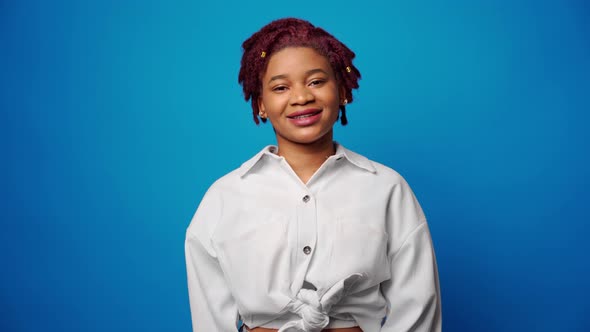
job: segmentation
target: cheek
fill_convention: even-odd
[[[267,112],[268,112],[271,107],[272,109],[272,104],[270,99],[268,97],[262,96],[261,96],[259,100],[259,109],[264,111]]]
[[[327,103],[331,105],[332,107],[339,108],[340,104],[340,100],[339,95],[337,90],[333,90],[335,91],[331,91],[325,94],[324,99],[326,102]]]
[[[269,96],[262,98],[262,103],[264,108],[267,113],[279,112],[284,108],[285,104],[285,98],[282,96],[277,96],[267,97]]]

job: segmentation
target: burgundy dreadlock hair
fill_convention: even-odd
[[[326,31],[304,20],[293,18],[284,18],[272,22],[265,26],[242,43],[243,53],[238,80],[243,88],[244,96],[246,101],[251,100],[254,122],[259,125],[259,113],[258,102],[261,92],[262,84],[261,79],[270,58],[274,53],[287,47],[310,47],[327,58],[339,82],[345,89],[345,97],[349,103],[353,101],[352,89],[359,88],[358,81],[361,76],[357,68],[352,64],[355,54],[346,46]],[[346,125],[347,121],[344,104],[340,108],[342,115],[340,119],[342,125]],[[264,117],[261,121],[266,122]]]

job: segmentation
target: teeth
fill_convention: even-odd
[[[299,119],[309,117],[315,114],[306,114],[308,115],[303,115],[294,117],[294,119]]]
[[[318,112],[315,112],[311,113],[298,116],[295,116],[291,118],[293,119],[300,119],[309,117],[314,116],[320,113]]]

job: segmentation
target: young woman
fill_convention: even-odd
[[[247,101],[251,99],[254,122],[270,120],[276,135],[277,146],[267,146],[240,167],[215,182],[204,196],[187,231],[186,256],[190,302],[194,332],[235,331],[241,321],[247,331],[336,331],[340,332],[411,331],[441,331],[440,295],[435,257],[427,223],[419,204],[405,180],[393,170],[347,149],[333,140],[333,125],[338,119],[346,125],[345,106],[353,101],[352,89],[358,88],[359,71],[352,63],[355,54],[327,32],[303,20],[288,18],[272,22],[243,42],[243,54],[239,76]]]

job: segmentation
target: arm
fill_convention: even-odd
[[[389,303],[387,319],[382,328],[382,332],[411,332],[440,332],[442,323],[440,291],[436,261],[428,225],[419,205],[407,183],[403,181],[396,190],[392,197],[390,217],[392,238],[388,254],[391,270],[391,279],[381,284],[382,291]]]
[[[211,235],[215,224],[220,216],[221,208],[221,199],[210,191],[204,197],[187,231],[185,245],[187,275],[193,332],[207,331],[233,332],[237,331],[238,312],[236,304],[219,264],[216,253],[210,241]]]

